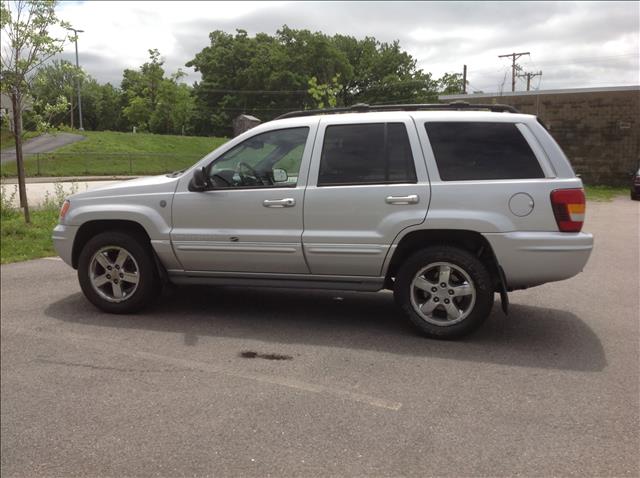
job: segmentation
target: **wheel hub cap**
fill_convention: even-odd
[[[124,248],[117,246],[106,246],[97,251],[92,257],[89,266],[89,275],[92,287],[100,297],[110,302],[121,302],[130,298],[136,292],[139,282],[139,267],[134,257]]]
[[[469,275],[459,266],[446,262],[431,263],[417,272],[411,284],[411,303],[417,314],[424,320],[437,326],[449,326],[458,323],[467,318],[473,309],[476,298],[476,289]]]

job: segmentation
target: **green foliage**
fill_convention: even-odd
[[[438,85],[439,92],[443,94],[452,94],[463,93],[464,89],[462,74],[456,73],[445,73],[442,78],[437,81]]]
[[[60,207],[67,196],[78,191],[78,185],[73,182],[70,189],[65,190],[62,184],[56,182],[53,194],[46,194],[44,201],[38,209],[31,212],[31,223],[25,223],[18,209],[14,206],[17,194],[17,185],[0,187],[0,221],[1,225],[0,240],[0,260],[1,264],[55,255],[51,238],[51,232],[57,222]]]
[[[190,123],[194,110],[195,103],[189,86],[179,82],[184,75],[181,70],[169,77],[165,77],[165,72],[162,66],[164,62],[161,58],[158,49],[149,50],[150,61],[143,64],[137,71],[131,70],[124,70],[122,85],[122,91],[126,104],[122,111],[130,127],[136,126],[137,130],[163,134],[176,134],[191,130]]]
[[[295,30],[285,26],[273,36],[262,33],[250,38],[245,30],[239,30],[233,35],[220,31],[210,33],[210,44],[186,64],[202,74],[202,81],[194,86],[196,109],[194,116],[194,133],[202,134],[230,135],[232,118],[244,112],[253,114],[264,120],[268,120],[286,111],[324,106],[339,106],[362,102],[372,103],[415,102],[435,101],[437,97],[437,82],[416,67],[416,61],[400,48],[399,43],[382,43],[370,37],[363,40],[341,35],[330,36],[306,30]]]
[[[4,185],[0,187],[0,217],[4,219],[13,217],[21,215],[14,205],[16,200],[18,189],[17,185],[13,185],[11,192],[8,192]]]
[[[385,43],[370,37],[359,39],[344,35],[329,36],[319,32],[291,29],[285,25],[273,35],[262,33],[250,37],[245,30],[237,30],[235,35],[216,30],[209,35],[210,44],[185,65],[201,73],[203,79],[192,87],[181,82],[184,75],[180,70],[168,76],[164,68],[164,61],[157,49],[149,49],[149,60],[136,69],[125,69],[120,87],[100,84],[66,61],[53,62],[40,70],[34,87],[35,111],[25,116],[27,125],[34,128],[47,123],[58,128],[73,125],[72,116],[77,109],[75,93],[77,80],[81,80],[84,127],[89,130],[131,131],[134,126],[138,131],[165,134],[186,134],[228,136],[232,134],[232,120],[240,113],[250,113],[265,121],[291,110],[343,106],[359,103],[417,103],[437,101],[438,92],[452,93],[460,90],[461,80],[459,74],[447,74],[437,80],[417,67],[415,59],[401,48],[399,42]],[[66,98],[68,109],[62,112],[60,94]]]
[[[417,103],[432,102],[437,100],[437,84],[431,77],[431,73],[426,73],[417,68],[415,59],[401,49],[398,41],[391,43],[380,42],[370,36],[360,41],[353,37],[341,35],[335,35],[332,40],[339,50],[343,52],[352,67],[353,75],[345,78],[344,86],[340,94],[343,105],[349,105],[360,102],[369,104],[378,103]]]
[[[54,191],[52,194],[48,191],[45,192],[45,197],[39,209],[48,210],[59,212],[60,208],[67,197],[78,192],[79,188],[78,184],[74,181],[72,181],[70,186],[71,187],[65,190],[63,183],[59,182],[53,183]]]
[[[0,260],[2,264],[56,255],[51,238],[51,233],[58,220],[58,210],[49,209],[31,211],[31,223],[25,223],[16,209],[13,214],[7,215],[3,213],[0,217],[1,226],[0,231]]]
[[[30,93],[33,100],[33,112],[35,116],[35,122],[45,125],[47,129],[63,124],[71,124],[70,118],[73,113],[75,100],[77,92],[76,86],[78,81],[84,77],[84,73],[69,62],[62,60],[55,60],[40,68],[34,77]]]
[[[585,185],[585,195],[587,200],[592,201],[597,201],[608,202],[619,196],[628,196],[629,192],[629,188],[615,187],[599,185]]]
[[[315,103],[315,107],[320,108],[328,107],[333,108],[337,105],[338,94],[343,86],[338,83],[339,75],[339,74],[333,77],[330,84],[323,84],[319,85],[317,79],[314,75],[308,82],[309,87],[308,92]]]
[[[15,139],[13,133],[6,128],[3,127],[0,131],[0,146],[3,150],[6,149],[11,149],[15,148]],[[37,136],[41,134],[36,131],[23,131],[22,137],[24,141]]]
[[[17,91],[24,92],[29,89],[33,75],[41,65],[54,55],[61,51],[65,39],[55,39],[49,35],[49,29],[55,25],[68,26],[56,17],[55,8],[56,2],[52,0],[25,0],[7,1],[3,0],[0,4],[0,27],[2,31],[3,43],[1,66],[2,74],[0,74],[2,91],[10,93]]]

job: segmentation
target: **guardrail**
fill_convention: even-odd
[[[38,153],[25,155],[25,171],[27,176],[48,176],[103,175],[146,175],[167,173],[188,167],[199,160],[202,156],[173,153],[102,153],[98,152],[86,153],[57,153]],[[17,170],[15,160],[0,164],[0,176],[5,177],[17,177]]]

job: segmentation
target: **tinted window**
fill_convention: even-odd
[[[425,125],[442,180],[476,180],[542,178],[544,174],[533,152],[515,124],[507,123],[463,122],[430,122]]]
[[[402,123],[379,123],[375,124],[334,125],[326,128],[319,172],[318,186],[357,184],[398,183],[416,183],[416,176],[414,164],[406,128]]]
[[[292,187],[296,185],[309,129],[305,127],[270,131],[252,137],[233,148],[212,163],[208,171],[209,176],[213,184],[218,188],[248,187],[252,188],[265,187]]]

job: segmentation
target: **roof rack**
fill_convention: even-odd
[[[515,107],[503,104],[473,104],[462,101],[457,101],[444,104],[408,104],[386,105],[371,105],[360,103],[347,107],[325,109],[305,110],[289,112],[279,116],[275,119],[280,119],[310,116],[325,114],[357,113],[391,111],[427,111],[450,110],[460,111],[461,110],[488,110],[492,112],[497,112],[520,113]]]

